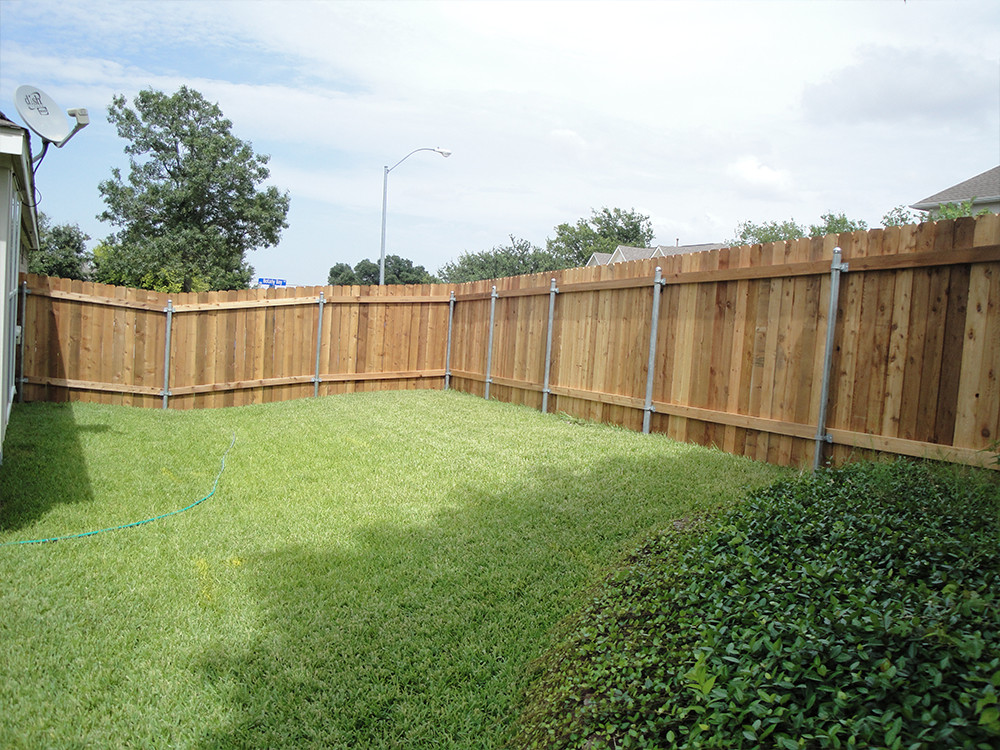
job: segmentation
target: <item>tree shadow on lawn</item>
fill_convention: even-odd
[[[759,486],[776,478],[776,470],[699,448],[681,446],[663,459],[625,457],[606,460],[580,476],[540,467],[520,482],[493,489],[479,484],[456,487],[445,496],[438,512],[413,522],[400,518],[358,527],[339,540],[339,548],[294,545],[245,563],[257,589],[262,627],[251,646],[233,653],[221,644],[201,660],[204,679],[229,696],[228,723],[203,734],[202,748],[248,747],[483,748],[501,746],[516,715],[532,661],[544,653],[554,626],[583,603],[587,589],[598,581],[648,534],[668,526],[674,519],[732,499],[737,494],[720,486]]]
[[[57,505],[92,501],[93,497],[85,458],[80,439],[81,434],[87,432],[104,432],[110,429],[107,425],[98,424],[78,425],[70,403],[40,403],[16,404],[12,412],[3,448],[3,463],[0,467],[0,532],[16,531],[35,523]]]

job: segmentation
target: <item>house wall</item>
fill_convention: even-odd
[[[33,182],[28,135],[22,128],[2,126],[0,130],[0,463],[3,457],[3,444],[17,386],[15,375],[18,335],[18,272],[27,270],[27,250],[33,244],[37,244],[37,221],[33,206],[26,200],[33,192]]]

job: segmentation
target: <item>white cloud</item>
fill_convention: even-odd
[[[785,195],[792,186],[792,176],[787,170],[773,168],[761,163],[757,156],[748,155],[740,158],[726,167],[726,174],[736,181],[738,187],[752,194],[758,194],[763,193],[767,195],[780,196]]]

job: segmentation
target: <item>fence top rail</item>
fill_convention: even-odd
[[[306,297],[232,301],[213,303],[180,304],[173,307],[173,313],[214,311],[260,307],[307,305],[316,305],[320,299],[319,295]],[[447,304],[451,297],[431,296],[377,296],[343,295],[341,296],[323,297],[324,304],[409,304],[428,303]]]
[[[992,262],[1000,261],[1000,243],[967,248],[876,256],[846,258],[850,271],[879,271]],[[667,272],[662,275],[662,283],[668,285],[689,284],[824,275],[830,272],[831,259],[813,261],[709,270]],[[566,293],[635,288],[654,285],[654,277],[648,276],[580,282],[558,283],[558,293]],[[496,297],[513,297],[547,295],[552,291],[549,285],[534,287],[496,290]],[[458,301],[490,300],[492,293],[488,291],[455,294]]]
[[[37,288],[26,290],[35,296],[98,305],[159,312],[165,312],[165,305],[159,302],[134,300],[47,288]],[[172,313],[198,312],[267,307],[306,305],[316,305],[321,297],[317,296],[286,298],[274,298],[203,303],[177,304],[172,306]],[[433,296],[378,296],[344,295],[342,296],[324,297],[324,304],[406,304],[427,303],[448,304],[451,297]]]
[[[1000,243],[947,250],[845,258],[850,271],[879,271],[992,262],[1000,261]],[[663,273],[662,283],[667,285],[690,284],[821,275],[830,272],[830,259],[812,261],[697,271],[674,271]],[[139,300],[40,287],[26,289],[30,294],[63,300],[99,305],[160,312],[165,310],[164,304],[153,300]],[[301,297],[273,298],[197,303],[182,303],[172,306],[175,313],[318,304],[319,294]],[[386,295],[361,295],[357,294],[324,296],[324,304],[447,304],[452,300],[450,296]],[[558,283],[558,293],[568,293],[636,288],[654,285],[652,275],[639,277]],[[513,297],[547,295],[552,291],[548,284],[542,286],[495,290],[497,297]],[[455,293],[456,302],[491,299],[492,291]]]

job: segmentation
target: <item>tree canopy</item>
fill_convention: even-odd
[[[760,244],[798,239],[805,236],[805,229],[794,221],[794,219],[783,221],[772,221],[757,223],[745,221],[737,225],[735,237],[726,241],[727,245],[734,246]]]
[[[86,241],[91,238],[75,224],[66,224],[52,225],[48,217],[40,211],[38,215],[40,245],[38,250],[29,254],[28,271],[32,273],[69,279],[87,280],[87,266],[92,258],[86,249]]]
[[[868,228],[866,221],[849,219],[844,212],[837,214],[830,211],[821,215],[820,223],[804,226],[797,223],[792,219],[757,223],[745,220],[736,227],[736,237],[725,242],[731,246],[762,244],[799,239],[805,237],[815,237],[864,230]]]
[[[889,210],[882,218],[881,222],[883,227],[902,226],[920,221],[920,217],[913,214],[905,205],[899,205]]]
[[[353,267],[346,263],[337,263],[329,270],[328,285],[377,285],[379,281],[379,264],[364,258]],[[396,255],[385,255],[385,284],[418,284],[433,283],[438,280],[421,265],[414,266],[413,261]]]
[[[564,223],[555,227],[555,237],[547,239],[545,250],[524,239],[511,235],[509,244],[498,245],[489,250],[462,253],[457,260],[441,267],[438,272],[444,281],[455,283],[544,272],[585,265],[594,252],[612,252],[619,245],[646,247],[650,245],[654,235],[650,218],[633,210],[605,209],[593,210],[590,218],[582,218],[574,224]]]
[[[841,233],[867,230],[868,226],[866,222],[862,220],[854,220],[848,219],[844,213],[835,214],[831,211],[821,215],[821,224],[810,225],[809,230],[809,236],[815,237]]]
[[[590,218],[581,218],[573,225],[563,223],[555,227],[556,237],[547,239],[546,250],[553,257],[565,260],[565,268],[585,265],[594,252],[612,253],[618,245],[646,247],[651,244],[654,234],[650,218],[633,210],[613,209],[604,208],[593,210]]]
[[[974,204],[975,198],[971,198],[963,202],[953,203],[955,202],[942,203],[938,208],[930,213],[930,218],[933,220],[955,219],[959,218],[985,215],[991,212],[987,209],[982,209],[977,212],[974,211]]]
[[[446,264],[439,269],[438,273],[444,281],[451,283],[459,283],[484,279],[491,279],[556,270],[570,266],[564,258],[543,250],[526,240],[511,235],[509,244],[496,246],[487,251],[462,253],[457,261]]]
[[[127,140],[130,170],[126,180],[118,169],[98,186],[107,207],[99,217],[120,229],[108,238],[95,264],[95,277],[101,281],[168,291],[217,290],[247,288],[253,272],[245,257],[248,251],[277,244],[286,221],[290,197],[273,186],[259,187],[269,176],[268,156],[254,153],[251,144],[236,137],[218,105],[209,102],[198,92],[183,85],[173,96],[151,89],[141,90],[130,107],[125,96],[116,96],[108,109],[109,120],[116,128],[119,136]]]

